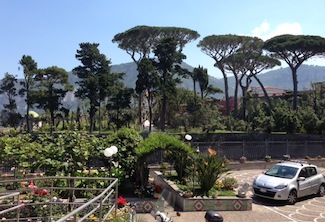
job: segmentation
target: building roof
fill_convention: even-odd
[[[279,96],[283,96],[286,95],[286,92],[282,89],[271,86],[266,86],[264,87],[269,97]],[[252,94],[257,94],[259,98],[260,97],[264,97],[264,93],[261,87],[259,86],[254,86],[250,88],[252,89],[251,90]]]

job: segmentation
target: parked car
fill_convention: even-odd
[[[317,194],[322,197],[325,195],[325,176],[319,170],[317,166],[310,164],[305,161],[288,161],[276,164],[264,173],[258,176],[253,182],[253,189],[254,195],[259,197],[277,200],[286,200],[290,204],[295,204],[298,198],[314,194]]]

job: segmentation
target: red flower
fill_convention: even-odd
[[[45,189],[42,190],[38,189],[36,190],[35,190],[34,194],[43,195],[47,195],[47,190]]]
[[[155,192],[157,193],[161,193],[162,191],[162,186],[160,185],[156,185],[155,188]]]
[[[117,201],[118,206],[125,206],[127,204],[126,199],[121,196],[120,196]]]

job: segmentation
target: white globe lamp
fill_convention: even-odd
[[[187,141],[191,141],[192,140],[192,136],[188,134],[187,135],[186,133],[185,138]]]
[[[106,148],[104,151],[104,155],[107,157],[111,157],[113,154],[113,150],[110,148]]]

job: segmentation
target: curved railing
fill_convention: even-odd
[[[116,210],[116,206],[118,194],[118,179],[114,178],[88,177],[60,177],[54,176],[52,177],[32,177],[20,179],[0,180],[0,202],[0,215],[11,215],[7,213],[16,211],[15,215],[18,221],[24,221],[41,219],[48,221],[64,221],[68,220],[77,221],[82,221],[89,218],[96,213],[98,221],[104,221],[113,210]],[[90,180],[99,182],[104,181],[108,186],[101,188],[81,187],[53,186],[60,181],[64,184],[70,184],[70,182],[76,183],[82,181],[86,184],[90,184]],[[95,195],[93,198],[79,197],[81,196],[71,198],[61,199],[58,201],[54,194],[60,192],[68,192],[68,193],[77,191],[82,192],[94,192],[99,195]],[[47,210],[48,215],[44,216],[28,217],[23,217],[22,210],[31,209],[42,209],[42,207]],[[30,194],[34,195],[39,194],[38,199],[46,191],[47,200],[40,202],[31,200],[27,198]],[[64,215],[58,216],[54,214],[54,209],[59,206],[62,211],[67,211]],[[33,187],[30,183],[35,184],[50,184],[50,186]],[[6,220],[13,221],[16,219],[14,218],[6,218]],[[28,185],[22,188],[22,184],[27,184]]]

